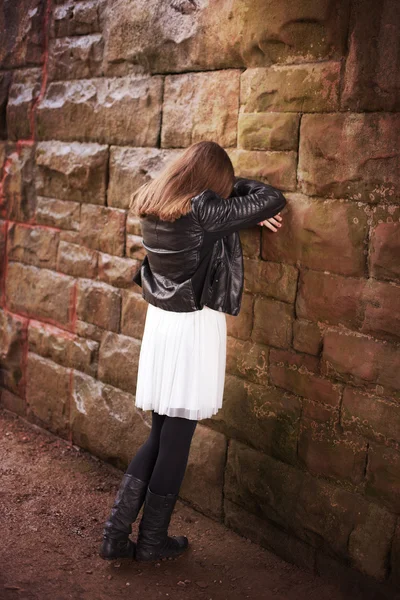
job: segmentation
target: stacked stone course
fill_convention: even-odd
[[[400,288],[399,49],[400,9],[396,0],[317,0],[295,3],[285,0],[240,0],[219,3],[218,9],[202,2],[145,0],[1,0],[0,21],[0,231],[0,405],[123,468],[148,435],[151,415],[135,410],[134,395],[146,307],[140,289],[131,280],[144,255],[139,220],[129,213],[130,194],[194,141],[215,140],[227,150],[238,175],[262,180],[280,188],[288,199],[279,233],[255,227],[241,232],[245,266],[245,285],[240,316],[228,316],[227,374],[223,409],[197,427],[180,496],[208,515],[310,571],[350,573],[400,586]]]

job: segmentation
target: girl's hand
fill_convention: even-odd
[[[258,225],[265,226],[275,232],[281,227],[282,223],[278,221],[282,221],[282,217],[279,212],[276,216],[265,220],[258,223]],[[277,226],[278,228],[274,227]]]

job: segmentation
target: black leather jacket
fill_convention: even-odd
[[[189,312],[202,309],[204,305],[231,315],[237,315],[240,310],[244,281],[242,248],[238,231],[255,225],[262,220],[275,216],[286,204],[286,199],[280,190],[253,179],[235,178],[234,188],[228,199],[223,198],[208,188],[192,198],[191,211],[172,222],[165,221],[153,216],[140,217],[143,240],[143,245],[147,252],[139,269],[132,280],[142,287],[142,297],[149,303],[166,310],[180,312]]]

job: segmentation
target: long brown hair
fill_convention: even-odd
[[[218,143],[210,141],[201,141],[190,146],[176,159],[166,165],[161,173],[154,179],[147,182],[138,188],[132,195],[129,207],[133,214],[139,216],[154,215],[163,220],[173,221],[191,210],[191,198],[209,188],[224,198],[228,197],[232,190],[234,182],[234,169],[231,161],[227,153]]]

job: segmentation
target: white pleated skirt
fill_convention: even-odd
[[[153,410],[160,414],[198,420],[211,417],[222,407],[225,377],[227,335],[226,314],[205,306],[200,310],[189,312],[167,311],[148,303],[139,358],[135,405],[144,410]]]

